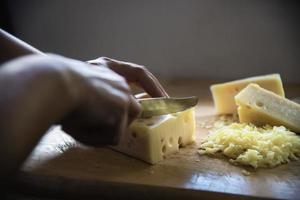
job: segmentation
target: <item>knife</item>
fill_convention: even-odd
[[[169,114],[173,113],[180,112],[193,107],[197,105],[198,101],[198,97],[192,96],[193,97],[175,98],[169,98],[165,97],[153,98],[137,99],[140,104],[142,108],[142,111],[138,117],[139,118],[148,118],[154,116]]]

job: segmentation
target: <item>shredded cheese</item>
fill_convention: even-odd
[[[225,125],[221,123],[217,125],[215,130],[202,142],[198,151],[199,154],[209,154],[213,155],[219,153],[221,153],[230,158],[229,161],[235,164],[249,165],[255,168],[262,167],[274,167],[281,164],[289,162],[292,160],[297,160],[300,156],[300,137],[282,126],[278,127],[274,126],[274,127],[267,125],[263,127],[257,127],[251,124],[237,123],[233,123],[229,125]]]

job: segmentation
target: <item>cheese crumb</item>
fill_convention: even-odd
[[[264,167],[274,167],[281,164],[289,162],[292,160],[297,160],[300,156],[300,137],[282,126],[274,126],[274,127],[267,125],[263,127],[256,127],[255,125],[242,123],[233,123],[229,125],[218,126],[219,128],[215,129],[207,138],[202,141],[198,152],[200,155],[207,154],[213,155],[219,152],[230,158],[230,162],[234,164],[249,165],[255,168]]]

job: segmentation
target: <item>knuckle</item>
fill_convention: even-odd
[[[107,66],[111,66],[113,64],[113,60],[107,57],[99,57],[97,60],[101,63],[107,65]]]
[[[98,60],[105,60],[109,58],[105,56],[101,56],[96,58]]]
[[[98,58],[99,59],[107,61],[110,61],[111,59],[107,57],[103,56]]]
[[[127,85],[126,80],[125,78],[117,74],[116,75],[121,83],[123,83],[123,84]]]
[[[102,65],[106,65],[106,60],[104,58],[100,57],[99,58],[89,61],[90,64]]]
[[[142,66],[138,65],[140,66],[135,66],[135,69],[138,74],[147,74],[148,70],[145,66]]]
[[[125,78],[124,78],[120,76],[119,79],[118,83],[119,82],[120,89],[121,88],[128,93],[130,92],[130,88]]]
[[[91,60],[88,61],[88,63],[97,65],[108,66],[112,63],[112,60],[110,58],[106,57],[98,57],[98,58]]]

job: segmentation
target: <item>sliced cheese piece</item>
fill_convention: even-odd
[[[152,164],[154,164],[164,159],[164,157],[168,155],[179,151],[179,148],[195,141],[195,117],[194,108],[178,113],[166,115],[158,116],[146,119],[138,119],[133,122],[130,126],[128,131],[121,137],[121,142],[116,146],[111,147],[116,150],[140,159]]]
[[[300,133],[300,105],[294,102],[280,96],[274,93],[260,87],[256,84],[250,84],[238,94],[235,98],[237,105],[239,105],[238,112],[240,122],[245,123],[252,123],[259,126],[267,124],[274,125],[283,125],[293,131]]]
[[[281,79],[279,74],[270,74],[272,75],[257,76],[249,78],[219,84],[215,84],[210,87],[212,94],[217,114],[227,114],[236,113],[237,111],[237,107],[234,100],[234,96],[237,94],[250,83],[255,83],[268,90],[272,91],[277,94],[284,97],[284,91]]]

